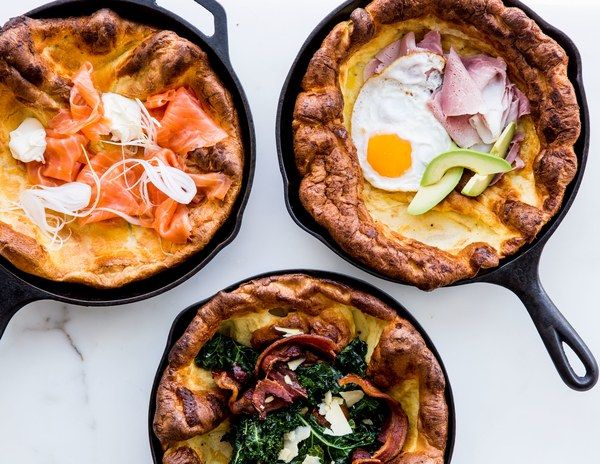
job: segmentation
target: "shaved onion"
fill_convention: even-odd
[[[97,211],[102,211],[111,213],[116,215],[120,217],[133,225],[141,225],[141,221],[138,219],[134,217],[122,212],[112,208],[104,207],[99,207],[94,210]]]
[[[197,188],[193,179],[187,173],[166,164],[158,158],[153,158],[148,161],[140,159],[124,159],[112,165],[103,175],[101,180],[111,174],[120,167],[126,165],[131,167],[127,169],[123,169],[119,176],[125,175],[127,171],[137,165],[142,166],[144,170],[139,182],[140,186],[140,194],[144,202],[151,205],[147,189],[148,183],[151,183],[158,189],[170,198],[181,204],[189,204],[193,199],[197,192]],[[137,185],[137,181],[136,183],[131,188]]]
[[[19,205],[27,217],[45,233],[51,237],[52,244],[62,245],[66,239],[60,237],[59,234],[65,226],[72,221],[45,211],[49,210],[69,216],[83,216],[79,211],[87,207],[91,199],[92,191],[91,187],[87,184],[79,182],[74,182],[55,187],[45,187],[26,189],[20,195]]]

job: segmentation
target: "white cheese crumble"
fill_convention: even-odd
[[[278,459],[287,463],[293,460],[298,455],[299,451],[298,445],[304,440],[310,437],[311,433],[311,428],[308,426],[300,426],[285,434],[284,435],[284,445],[278,456]]]
[[[287,328],[283,327],[275,326],[275,330],[284,334],[284,338],[296,335],[299,335],[304,333],[302,330],[294,328]]]
[[[47,145],[46,140],[46,132],[40,121],[35,118],[25,118],[17,128],[9,133],[9,148],[11,153],[14,158],[25,163],[35,161],[45,163],[44,154]]]
[[[274,397],[272,396],[267,396],[264,401],[265,404],[267,404],[273,401],[274,401]]]
[[[330,423],[330,428],[326,429],[324,433],[328,435],[337,436],[342,436],[350,434],[353,432],[351,427],[341,407],[344,401],[341,397],[333,397],[330,391],[325,394],[323,402],[319,404],[319,413]]]
[[[108,122],[113,141],[117,141],[125,143],[141,139],[143,136],[141,108],[135,100],[123,96],[116,93],[105,93],[101,96],[104,109],[104,115]]]
[[[320,458],[315,456],[309,455],[307,455],[301,464],[321,464],[321,462]]]
[[[287,363],[290,370],[294,371],[304,362],[306,358],[297,358],[299,359],[292,360]]]
[[[347,407],[351,407],[358,402],[363,399],[365,393],[361,390],[352,390],[350,391],[340,392],[340,396],[345,400]]]

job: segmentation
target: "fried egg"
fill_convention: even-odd
[[[419,187],[421,178],[428,163],[439,154],[449,150],[452,146],[451,138],[429,109],[427,103],[433,91],[441,85],[445,61],[443,57],[429,52],[416,52],[399,58],[378,75],[373,76],[366,81],[360,91],[352,112],[351,134],[365,179],[375,187],[388,191],[416,191]]]

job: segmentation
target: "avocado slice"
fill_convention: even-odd
[[[507,157],[510,145],[514,137],[516,130],[516,122],[511,122],[504,130],[490,151],[490,154],[503,159]],[[460,193],[467,196],[474,197],[480,195],[489,185],[492,181],[495,175],[486,175],[474,174],[469,180]]]
[[[407,209],[408,214],[413,215],[420,215],[428,211],[434,207],[450,194],[459,182],[465,169],[461,167],[455,167],[446,171],[440,180],[435,184],[423,187],[420,187]]]
[[[445,172],[454,167],[463,167],[482,175],[486,175],[509,172],[512,168],[511,164],[506,161],[491,154],[468,149],[456,149],[441,154],[432,160],[428,165],[421,179],[421,186],[428,186],[436,183],[441,180]]]

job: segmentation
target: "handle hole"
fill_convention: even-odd
[[[584,377],[587,373],[585,366],[575,352],[566,342],[562,342],[561,345],[565,353],[570,364],[577,376]]]
[[[215,32],[215,20],[213,15],[208,10],[192,0],[157,0],[157,3],[162,7],[171,11],[187,21],[196,27],[208,37],[212,37]]]

